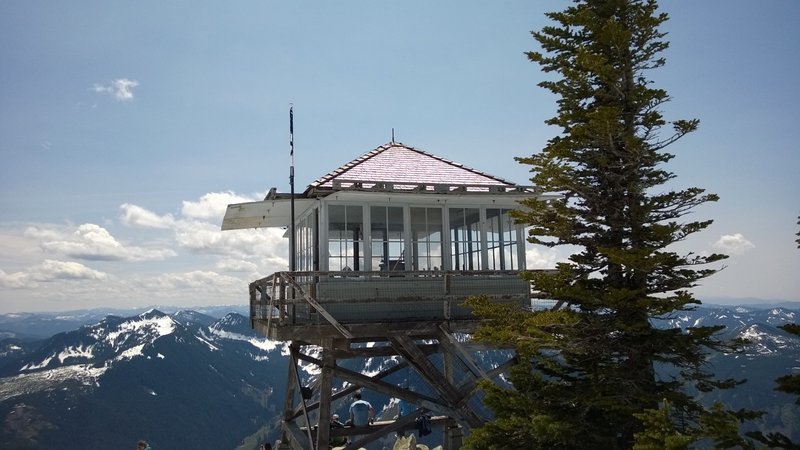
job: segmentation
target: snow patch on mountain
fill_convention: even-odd
[[[93,346],[85,346],[81,345],[79,346],[73,346],[65,348],[62,352],[57,355],[58,360],[63,364],[68,358],[79,358],[94,359]]]
[[[776,354],[787,345],[787,340],[782,336],[761,330],[758,325],[751,325],[745,329],[740,333],[740,337],[748,340],[750,343],[746,348],[746,353],[748,356]]]
[[[379,374],[384,370],[383,366],[379,363],[383,361],[379,359],[376,365],[376,358],[368,358],[364,366],[365,368],[360,372],[364,375],[371,378]],[[374,366],[378,366],[371,370],[369,369]]]
[[[0,402],[4,401],[10,398],[25,394],[29,394],[55,388],[61,382],[69,380],[76,380],[85,385],[92,385],[99,386],[98,380],[106,371],[109,367],[94,367],[88,364],[80,364],[60,367],[44,371],[29,373],[25,373],[11,377],[5,377],[0,385]]]
[[[54,353],[53,355],[47,357],[39,364],[31,363],[24,365],[19,371],[29,371],[34,370],[41,369],[47,366],[56,356]]]
[[[117,361],[121,361],[125,360],[132,359],[137,356],[143,356],[143,349],[145,344],[141,344],[126,350],[119,355],[113,360]]]
[[[5,347],[4,351],[0,351],[0,357],[3,357],[17,353],[23,352],[23,348],[17,345],[13,344],[10,344]]]
[[[784,308],[773,308],[770,312],[767,322],[771,324],[776,324],[780,325],[789,322],[796,322],[796,316],[795,312],[783,309]]]
[[[313,378],[319,376],[322,372],[321,367],[315,364],[303,361],[299,361],[298,365],[300,366],[301,370]],[[320,360],[322,359],[322,348],[317,346],[309,346],[305,353],[313,358]],[[289,346],[286,346],[285,349],[288,356],[289,352]]]
[[[116,331],[111,332],[105,337],[109,341],[115,344],[120,336],[132,333],[139,335],[150,335],[151,341],[163,336],[168,335],[174,332],[176,323],[171,317],[165,316],[148,318],[144,314],[139,316],[139,320],[134,320],[123,322]]]
[[[278,341],[273,341],[265,338],[261,339],[256,338],[215,328],[210,329],[212,334],[220,338],[232,340],[244,341],[261,350],[266,351],[271,351],[275,349],[280,345],[284,345]]]
[[[215,351],[219,351],[220,349],[210,341],[207,337],[202,334],[194,335],[196,336],[194,337],[199,341],[205,344],[210,350]]]

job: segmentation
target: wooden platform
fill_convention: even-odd
[[[480,322],[463,303],[470,295],[486,295],[499,303],[529,308],[531,304],[530,285],[514,271],[480,271],[470,272],[432,271],[420,272],[400,271],[396,272],[279,272],[250,284],[251,320],[253,328],[271,339],[290,342],[290,369],[282,423],[282,435],[291,449],[324,448],[333,436],[357,436],[347,449],[355,449],[393,433],[412,431],[420,414],[436,414],[435,424],[448,424],[440,430],[445,450],[458,449],[462,435],[485,422],[470,402],[477,401],[480,380],[493,380],[514,363],[513,353],[505,356],[493,367],[482,367],[474,356],[491,348],[466,342],[458,334],[473,334]],[[326,426],[334,405],[361,389],[403,401],[418,408],[414,414],[364,427],[332,429]],[[348,370],[344,360],[378,357],[393,361],[379,373],[367,375]],[[423,392],[396,384],[398,371],[411,372],[422,381]],[[308,422],[322,427],[306,428]],[[308,378],[307,373],[319,374]]]
[[[417,432],[417,418],[424,414],[421,410],[415,412],[411,415],[398,417],[393,420],[381,421],[377,421],[367,426],[356,427],[352,426],[331,426],[329,429],[329,437],[332,441],[336,437],[368,436],[372,435],[385,436],[391,433],[395,433],[405,436],[411,433]],[[454,420],[446,416],[429,416],[429,423],[432,428],[439,427],[459,427]],[[352,443],[350,447],[357,448],[360,444],[361,439],[351,439]],[[317,426],[311,428],[311,436],[315,441],[317,437]],[[308,433],[307,427],[299,427],[299,430],[303,437]]]
[[[385,337],[389,334],[404,334],[424,337],[435,324],[444,323],[455,332],[472,333],[477,323],[472,311],[463,304],[470,295],[487,295],[497,302],[522,307],[529,306],[531,297],[529,283],[521,278],[516,271],[434,271],[406,272],[279,272],[250,284],[251,326],[260,333],[272,339],[286,341],[300,341],[320,345],[324,339]]]

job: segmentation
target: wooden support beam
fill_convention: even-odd
[[[345,349],[341,348],[334,349],[336,359],[366,358],[396,356],[398,353],[391,345],[383,345],[381,346],[350,348]],[[426,344],[418,346],[424,353],[429,355],[439,352],[440,348],[439,344]]]
[[[346,338],[353,338],[353,335],[343,326],[314,299],[307,293],[305,291],[289,273],[285,272],[281,272],[281,277],[294,287],[294,289],[300,293],[307,303],[316,309],[318,313],[324,317],[330,324]]]
[[[411,425],[425,410],[420,408],[412,414],[408,416],[402,417],[388,425],[378,428],[373,425],[365,427],[358,427],[366,429],[370,432],[360,439],[355,440],[345,449],[357,449],[390,433],[399,431]],[[357,427],[354,431],[358,431]]]
[[[459,385],[458,390],[462,397],[471,397],[478,389],[478,379],[471,379]],[[507,370],[516,362],[516,358],[514,357],[504,363],[486,373],[489,381]]]
[[[368,434],[375,431],[379,431],[383,436],[391,432],[409,430],[416,427],[415,421],[418,417],[427,412],[424,408],[420,408],[406,416],[401,416],[394,420],[382,421],[377,421],[370,425],[361,427],[355,427],[347,426],[339,428],[331,428],[330,435],[332,437],[346,436]],[[448,418],[445,416],[438,416],[431,419],[431,425],[439,424],[442,420]]]
[[[425,396],[418,393],[389,384],[343,368],[337,367],[335,371],[336,376],[340,378],[360,386],[380,392],[393,397],[402,399],[429,410],[454,417],[461,415],[449,405],[431,397]]]
[[[456,355],[475,377],[480,377],[488,380],[488,376],[474,361],[472,357],[446,328],[443,324],[439,324],[439,339],[440,345],[446,346],[448,351]]]
[[[419,350],[413,340],[406,337],[393,337],[391,340],[393,344],[403,355],[420,373],[443,398],[447,402],[448,408],[459,412],[451,416],[457,420],[462,420],[471,427],[477,427],[482,425],[484,421],[473,411],[466,404],[466,398],[463,398],[453,385],[448,382],[445,376],[437,370],[424,354]]]
[[[379,380],[403,369],[409,365],[404,361],[392,367],[384,370],[372,377],[375,380]],[[346,396],[360,389],[357,384],[353,384],[352,386],[332,394],[331,397],[331,402]],[[325,368],[322,360],[300,353],[297,354],[298,359],[314,364],[321,368]],[[302,405],[298,405],[293,411],[289,418],[294,419],[298,417],[302,414]],[[313,402],[305,405],[307,411],[313,411],[319,407],[319,402]],[[340,369],[334,365],[332,368],[332,378],[336,376]]]
[[[283,427],[284,435],[288,435],[290,439],[282,440],[282,445],[288,441],[293,450],[308,450],[309,446],[304,446],[303,442],[309,439],[306,435],[310,435],[310,431],[307,429],[305,434],[303,431],[295,422],[283,422]]]
[[[294,394],[297,388],[297,381],[295,375],[296,368],[292,361],[291,357],[288,365],[287,384],[284,407],[284,416],[282,420],[282,433],[281,440],[284,441],[289,440],[287,424],[291,423],[294,418],[287,413],[292,410],[294,401]],[[290,347],[290,351],[294,345],[293,343]]]
[[[322,395],[322,393],[330,393],[332,389],[333,371],[336,365],[332,352],[333,343],[328,341],[327,345],[323,346],[322,369],[319,386],[320,393],[318,421],[318,429],[316,439],[316,449],[326,449],[330,440],[329,435],[330,427],[324,425],[330,423],[331,413],[331,395]]]

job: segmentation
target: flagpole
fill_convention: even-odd
[[[290,212],[291,216],[290,223],[290,271],[293,272],[296,270],[296,246],[295,223],[295,206],[294,197],[295,193],[294,188],[294,150],[293,127],[293,106],[290,102],[289,121],[289,132],[290,154],[290,170],[289,174],[290,190]]]

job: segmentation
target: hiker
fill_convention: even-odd
[[[332,436],[329,443],[331,447],[338,447],[343,446],[347,444],[347,436],[342,436],[334,437]],[[345,425],[339,420],[339,414],[333,414],[331,419],[330,426],[331,430],[339,428],[344,428]]]
[[[357,392],[352,395],[354,402],[350,405],[348,425],[360,427],[361,426],[365,426],[372,423],[374,415],[374,410],[371,404],[367,400],[362,400],[362,396],[360,392]]]

